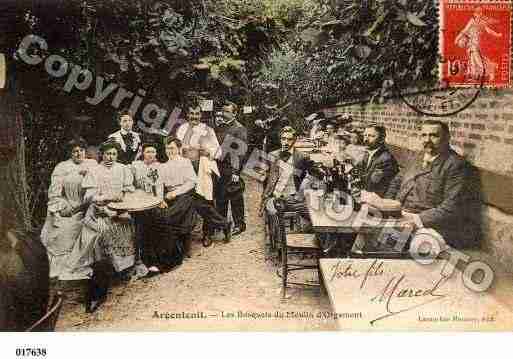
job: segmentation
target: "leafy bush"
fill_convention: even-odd
[[[434,3],[420,0],[401,0],[349,1],[331,1],[331,20],[324,23],[315,36],[309,36],[315,40],[311,45],[299,39],[299,46],[285,46],[271,54],[267,64],[260,73],[260,81],[276,81],[285,97],[306,103],[306,108],[311,110],[345,101],[358,100],[372,100],[392,94],[394,85],[403,88],[419,83],[434,83],[437,74],[438,26],[437,10]]]

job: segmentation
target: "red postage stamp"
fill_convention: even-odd
[[[449,86],[457,87],[462,86],[482,86],[498,88],[510,87],[511,69],[511,1],[504,1],[440,0],[440,43],[441,59],[440,72],[441,80]]]

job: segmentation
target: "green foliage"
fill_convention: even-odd
[[[47,54],[59,54],[72,63],[80,65],[105,79],[134,92],[140,89],[146,90],[145,101],[154,103],[170,110],[181,102],[188,92],[202,92],[213,98],[242,90],[248,93],[249,81],[272,48],[283,42],[295,23],[292,17],[276,20],[271,15],[274,8],[268,7],[261,13],[248,6],[248,12],[233,11],[223,1],[207,0],[81,0],[53,1],[38,0],[31,2],[23,2],[17,9],[17,19],[11,28],[24,30],[17,32],[9,32],[9,44],[13,49],[27,33],[34,33],[45,39],[50,47]],[[56,79],[48,75],[42,66],[29,66],[20,61],[17,65],[21,99],[29,113],[25,122],[27,130],[27,180],[35,192],[35,206],[42,211],[35,216],[43,221],[46,201],[45,192],[48,186],[51,172],[56,164],[67,157],[63,146],[72,136],[83,135],[90,144],[97,145],[114,129],[110,99],[97,106],[89,106],[84,100],[94,89],[93,85],[89,91],[73,91],[63,96],[62,88],[67,77]],[[78,115],[87,115],[93,120],[80,124],[76,119]],[[286,16],[286,9],[280,8],[280,14]]]
[[[273,81],[279,84],[281,92],[287,97],[306,102],[307,108],[314,109],[344,101],[378,99],[392,94],[394,84],[400,88],[405,88],[415,84],[436,82],[438,34],[438,23],[435,3],[420,0],[402,1],[391,0],[359,1],[361,0],[331,2],[331,10],[332,20],[324,24],[315,38],[320,39],[312,48],[303,42],[294,48],[284,47],[279,51],[272,53],[267,65],[260,74],[260,81]],[[283,62],[293,62],[284,66]]]
[[[47,39],[50,50],[129,90],[146,89],[146,101],[171,109],[190,91],[205,93],[211,98],[237,94],[261,108],[265,104],[281,109],[291,122],[299,127],[303,116],[322,107],[344,101],[381,98],[391,94],[392,84],[403,87],[419,83],[430,83],[436,79],[438,19],[434,2],[422,0],[116,0],[81,0],[53,1],[38,0],[22,3],[17,9],[15,32],[9,32],[7,44],[17,44],[29,31]],[[20,63],[17,72],[22,97],[27,113],[27,160],[30,165],[28,179],[30,185],[36,189],[46,188],[50,173],[57,162],[65,157],[63,146],[71,134],[78,133],[94,144],[98,144],[112,128],[110,102],[106,101],[100,106],[86,106],[84,100],[85,92],[75,91],[62,97],[62,86],[65,78],[53,79],[42,69]],[[94,120],[82,124],[70,120],[81,114],[89,115]],[[276,87],[269,92],[269,83]],[[266,117],[265,109],[258,114]],[[44,208],[40,201],[37,207]]]

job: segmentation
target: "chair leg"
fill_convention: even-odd
[[[325,284],[323,280],[321,271],[320,262],[321,257],[320,254],[317,258],[318,274],[318,278],[320,291],[321,295],[323,295],[327,293],[325,286]]]
[[[271,252],[274,252],[276,249],[276,245],[275,230],[274,225],[272,222],[272,218],[269,216],[267,216],[267,230],[269,234],[269,239],[271,248]]]
[[[284,248],[281,248],[282,260],[282,298],[284,299],[286,298],[287,278],[288,273],[287,258],[287,249],[285,245]]]
[[[264,235],[266,243],[267,241],[269,242],[270,250],[272,253],[274,250],[274,245],[272,235],[272,229],[270,225],[270,220],[268,215],[265,211],[264,214]]]

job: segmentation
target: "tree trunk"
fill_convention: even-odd
[[[25,161],[25,142],[22,123],[20,119],[19,104],[15,79],[12,73],[8,71],[8,82],[5,88],[0,90],[0,331],[21,331],[28,328],[44,315],[47,309],[49,297],[49,263],[45,248],[39,239],[39,234],[32,232],[31,215],[29,209],[29,188],[27,184]]]
[[[25,162],[25,141],[23,131],[23,126],[20,118],[19,105],[17,97],[16,80],[12,73],[13,66],[12,65],[7,68],[7,78],[6,87],[0,90],[0,210],[2,221],[0,225],[0,229],[5,230],[14,230],[28,233],[31,229],[31,217],[29,207],[29,195],[30,191],[28,187]]]

